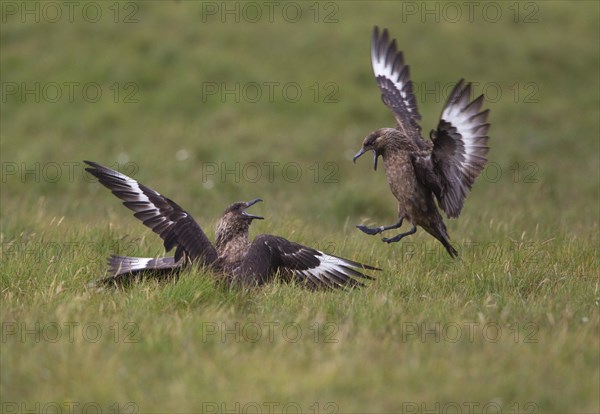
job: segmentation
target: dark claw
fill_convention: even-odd
[[[363,232],[369,235],[375,235],[380,233],[381,231],[381,229],[376,227],[375,228],[371,228],[361,225],[356,225],[357,228]]]

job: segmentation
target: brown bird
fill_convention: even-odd
[[[442,243],[450,256],[457,257],[457,252],[451,244],[442,217],[435,204],[434,199],[450,219],[458,217],[463,207],[466,196],[487,162],[489,125],[486,121],[490,110],[480,111],[484,99],[482,95],[470,102],[471,84],[464,85],[464,79],[460,80],[453,89],[443,110],[437,128],[430,133],[431,143],[421,137],[420,117],[409,74],[409,67],[404,63],[403,54],[397,51],[396,40],[391,41],[386,28],[381,35],[379,29],[375,27],[372,40],[371,57],[374,73],[382,94],[382,102],[393,111],[397,122],[396,128],[382,128],[371,133],[364,139],[362,147],[354,157],[353,162],[367,151],[374,151],[374,167],[376,171],[378,156],[382,157],[391,191],[398,200],[398,221],[391,225],[371,228],[360,225],[356,227],[367,234],[374,235],[387,230],[400,228],[406,218],[412,225],[412,229],[390,238],[383,238],[383,242],[392,243],[416,232],[416,225],[420,226]]]
[[[129,282],[139,276],[148,274],[160,277],[176,274],[184,267],[197,263],[225,276],[227,281],[244,285],[261,285],[271,281],[279,274],[285,281],[295,280],[311,288],[330,288],[363,286],[360,279],[374,279],[358,270],[381,270],[374,267],[325,253],[321,251],[295,243],[274,235],[262,234],[249,242],[249,227],[253,220],[264,218],[248,213],[246,209],[263,200],[257,198],[251,201],[233,203],[223,212],[216,229],[216,242],[214,247],[194,218],[173,201],[125,175],[90,161],[83,161],[91,167],[85,169],[93,175],[116,196],[121,199],[126,207],[135,212],[134,216],[139,219],[162,238],[167,252],[176,248],[174,257],[150,258],[111,256],[108,261],[112,275],[94,284],[121,284]]]

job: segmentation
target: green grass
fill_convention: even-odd
[[[202,16],[202,2],[137,2],[136,23],[121,23],[130,10],[121,5],[120,23],[113,23],[112,3],[98,3],[104,15],[98,23],[88,23],[76,12],[74,22],[22,21],[20,16],[8,16],[5,1],[0,31],[2,91],[1,122],[1,312],[2,326],[0,396],[3,412],[74,407],[80,412],[96,403],[103,411],[140,412],[255,411],[352,412],[443,411],[481,412],[600,412],[599,171],[598,3],[520,2],[519,22],[514,22],[513,2],[497,3],[504,15],[496,24],[482,18],[480,4],[471,23],[465,8],[458,23],[409,15],[400,2],[322,3],[317,24],[310,3],[299,3],[306,17],[289,24],[276,11],[273,23],[221,22],[219,17]],[[393,124],[393,117],[381,103],[369,63],[369,40],[374,24],[390,28],[411,67],[412,81],[430,89],[464,78],[477,83],[476,92],[500,90],[501,95],[491,103],[490,166],[476,184],[459,219],[446,222],[453,242],[462,254],[452,262],[434,239],[421,232],[391,247],[352,228],[357,223],[389,224],[395,221],[396,206],[382,171],[373,172],[368,156],[353,166],[350,160],[369,131]],[[252,210],[268,219],[252,225],[251,234],[273,233],[384,269],[366,288],[349,292],[310,292],[298,286],[276,283],[257,290],[226,289],[202,269],[194,269],[172,283],[145,281],[124,290],[93,292],[84,286],[105,273],[105,257],[114,252],[145,256],[162,254],[161,241],[132,217],[109,192],[83,175],[83,158],[118,167],[185,207],[213,239],[217,217],[230,202],[260,197],[266,201]],[[273,101],[203,95],[203,86],[237,83],[242,87],[251,82],[297,83],[304,94],[294,104],[276,88]],[[98,102],[88,103],[76,92],[73,102],[9,94],[11,86],[45,87],[51,82],[97,83],[103,92]],[[417,94],[425,133],[436,124],[445,96]],[[220,178],[221,162],[228,168],[260,165],[263,177],[257,181],[249,168],[237,183],[233,174]],[[270,181],[265,163],[277,163]],[[115,104],[112,86],[118,82],[120,94]],[[133,90],[137,103],[122,102]],[[338,23],[322,22],[333,11]],[[322,102],[332,90],[335,103]],[[532,11],[537,22],[523,22]],[[314,103],[314,83],[321,93]],[[220,173],[207,175],[216,164]]]

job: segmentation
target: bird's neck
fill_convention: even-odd
[[[216,232],[216,249],[219,256],[226,256],[234,254],[234,252],[243,251],[245,252],[249,243],[249,222],[246,221],[242,222],[226,222],[222,220],[218,224]]]
[[[380,154],[385,158],[393,157],[403,153],[408,153],[418,151],[417,147],[412,140],[402,136],[401,137],[399,132],[395,134],[390,134],[385,137],[385,141],[381,148]]]
[[[384,160],[397,154],[404,150],[401,139],[398,137],[393,135],[385,137],[384,145],[379,148],[378,153]]]

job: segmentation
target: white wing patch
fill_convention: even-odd
[[[458,217],[462,209],[466,197],[474,182],[485,166],[489,149],[487,145],[489,138],[487,134],[490,125],[487,121],[489,108],[480,112],[484,101],[483,94],[470,102],[472,88],[470,83],[465,85],[462,78],[454,88],[443,110],[437,130],[432,137],[434,144],[432,154],[441,185],[440,206],[447,214],[449,218]]]
[[[450,123],[461,137],[465,148],[465,162],[461,164],[460,168],[464,173],[470,166],[486,160],[482,157],[487,151],[487,138],[486,136],[488,124],[485,123],[488,111],[479,112],[483,101],[483,95],[470,103],[469,102],[471,88],[469,83],[459,96],[452,97],[444,109],[441,118],[445,121]]]
[[[348,261],[344,259],[329,255],[318,250],[319,256],[315,256],[320,262],[318,266],[300,272],[306,276],[315,278],[324,283],[330,285],[344,286],[345,284],[343,279],[349,279],[354,280],[352,276],[356,276],[356,271],[352,268],[357,268],[355,263]]]
[[[118,171],[111,170],[112,175],[125,182],[132,192],[136,193],[136,200],[132,201],[146,204],[149,208],[143,210],[141,209],[134,211],[146,214],[147,215],[151,214],[155,220],[159,220],[152,226],[154,227],[167,221],[167,226],[174,224],[174,222],[165,217],[160,211],[160,210],[148,197],[141,188],[138,182],[127,176],[118,172]],[[162,197],[160,194],[153,190],[146,188],[146,191],[150,192],[158,197]]]
[[[372,65],[375,76],[376,77],[382,76],[390,80],[394,85],[399,92],[402,98],[406,101],[407,94],[404,90],[405,84],[400,80],[401,72],[394,70],[393,61],[388,61],[387,56],[381,56],[375,48],[372,48],[371,53]],[[407,105],[407,110],[411,111],[411,108]]]
[[[408,134],[408,127],[421,130],[418,121],[422,118],[418,111],[416,99],[413,93],[412,84],[410,79],[409,66],[404,63],[404,57],[402,52],[397,50],[396,39],[391,39],[386,28],[381,33],[378,27],[374,27],[371,45],[371,60],[375,78],[380,89],[382,102],[394,113],[399,129]]]
[[[126,183],[132,190],[138,194],[138,202],[144,202],[154,206],[151,202],[149,198],[144,194],[140,187],[138,182],[125,175],[122,174],[117,171],[114,171],[114,175],[120,179],[126,182]]]
[[[413,126],[419,127],[416,123],[421,117],[418,111],[415,98],[412,92],[412,86],[409,73],[409,67],[404,62],[403,52],[397,50],[396,39],[390,39],[387,28],[380,34],[378,26],[374,28],[371,49],[371,58],[373,70],[378,84],[382,92],[382,100],[395,114],[400,125],[404,121],[408,121],[417,125]],[[408,115],[408,119],[404,118]]]
[[[150,258],[142,258],[124,257],[119,260],[117,267],[114,270],[115,274],[118,274],[122,272],[130,272],[139,270],[143,270],[147,268],[149,263],[154,259]]]
[[[114,276],[117,276],[123,274],[147,270],[156,270],[175,269],[183,264],[183,259],[176,263],[173,257],[155,258],[145,258],[121,256],[112,255],[109,259],[108,262],[110,269]]]
[[[146,269],[148,265],[153,259],[151,258],[138,258],[133,261],[131,268],[132,270],[145,269]]]

